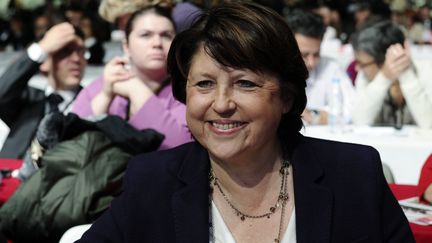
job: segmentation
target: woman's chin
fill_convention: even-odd
[[[244,150],[237,146],[232,144],[219,144],[221,145],[216,145],[208,148],[208,150],[210,154],[215,160],[224,161],[231,161],[239,157]]]

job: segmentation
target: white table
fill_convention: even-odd
[[[306,136],[353,143],[370,145],[377,149],[381,155],[381,160],[389,166],[393,173],[396,183],[401,184],[406,184],[417,185],[421,169],[428,156],[432,153],[432,130],[421,130],[413,126],[406,126],[401,130],[398,131],[391,127],[355,127],[349,126],[346,133],[332,133],[327,126],[307,126],[300,131]]]

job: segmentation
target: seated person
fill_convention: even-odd
[[[53,22],[53,21],[48,13],[49,12],[43,12],[34,16],[33,25],[33,33],[36,39],[42,39],[45,33],[54,25]]]
[[[170,33],[174,32],[173,22],[170,15],[162,8],[158,7],[145,7],[149,4],[145,1],[135,1],[103,0],[100,5],[99,12],[104,19],[110,22],[115,22],[118,28],[126,31],[126,40],[123,46],[126,53],[131,57],[127,60],[117,58],[117,64],[114,60],[106,65],[104,74],[110,75],[111,69],[124,70],[116,74],[123,73],[126,78],[136,75],[139,77],[144,77],[143,84],[151,83],[146,76],[152,72],[159,72],[163,74],[161,78],[158,82],[162,82],[161,87],[162,91],[156,92],[141,108],[138,114],[129,118],[129,123],[138,128],[153,128],[158,131],[164,133],[166,137],[159,149],[165,149],[170,148],[191,140],[191,136],[186,126],[184,105],[176,101],[172,95],[170,82],[165,82],[168,77],[166,71],[166,62],[152,67],[144,65],[138,65],[137,61],[149,62],[148,58],[139,56],[146,56],[151,54],[144,51],[147,49],[161,49],[165,57],[169,48],[166,42],[160,47],[151,43],[151,39],[158,38],[162,33],[158,33],[150,39],[144,38],[138,38],[137,33],[146,30],[150,32],[157,29],[157,26],[150,24],[149,20],[156,20],[155,24],[162,26],[161,31],[165,29]],[[82,116],[87,116],[96,114],[88,104],[97,94],[101,92],[104,80],[106,75],[104,75],[104,78],[98,79],[80,94],[78,100],[80,100],[74,108],[75,112]],[[194,16],[200,12],[199,8],[189,3],[185,2],[176,4],[171,15],[176,25],[176,30],[181,31],[188,28]],[[72,242],[80,237],[90,225],[83,225],[74,227],[67,231],[59,242]],[[114,102],[119,102],[128,103],[127,98],[117,95],[112,100],[108,113],[118,115],[125,112],[129,108],[124,105],[121,109],[113,110]],[[144,43],[148,42],[145,47],[137,46],[138,43]],[[132,9],[139,9],[143,7],[143,9],[133,13]],[[125,118],[127,115],[119,115]],[[119,80],[119,82],[128,82]],[[128,70],[123,68],[128,67]]]
[[[87,57],[88,64],[93,65],[102,65],[104,60],[105,52],[101,38],[101,33],[98,32],[99,29],[103,29],[101,23],[100,25],[99,20],[88,14],[84,14],[80,21],[80,28],[83,32],[85,36],[85,45],[87,50],[88,58]]]
[[[353,110],[353,123],[360,125],[392,125],[399,129],[404,124],[415,124],[423,128],[432,128],[432,82],[429,81],[432,76],[431,62],[427,60],[412,60],[407,46],[404,46],[405,38],[403,32],[399,29],[397,25],[389,21],[381,21],[365,28],[359,31],[355,36],[352,42],[355,52],[356,64],[359,71],[356,81],[357,100]]]
[[[306,105],[305,91],[307,72],[294,36],[282,16],[260,5],[248,2],[232,2],[214,7],[201,16],[191,27],[174,38],[168,57],[168,69],[172,79],[174,96],[186,105],[187,123],[196,141],[172,149],[139,155],[128,163],[122,194],[113,201],[110,208],[97,220],[78,242],[251,242],[377,242],[408,243],[414,242],[407,220],[385,181],[378,152],[369,146],[329,141],[301,136],[299,131],[303,126],[301,115]]]
[[[336,61],[328,57],[320,56],[320,50],[322,39],[326,29],[321,16],[311,12],[300,10],[293,10],[286,18],[288,24],[291,28],[294,34],[302,56],[307,68],[309,72],[309,77],[307,80],[306,92],[308,101],[303,116],[304,120],[310,124],[327,124],[327,118],[329,110],[330,97],[332,94],[332,83],[334,79],[338,79],[340,83],[343,99],[343,108],[344,120],[348,123],[351,119],[351,113],[353,100],[355,96],[355,90],[348,76]]]
[[[138,129],[151,128],[165,135],[165,138],[160,149],[170,148],[191,141],[191,136],[186,124],[185,113],[185,106],[174,99],[169,77],[166,68],[166,59],[170,45],[176,33],[169,9],[158,6],[148,6],[133,13],[127,22],[125,30],[126,36],[123,46],[126,57],[115,57],[105,66],[103,78],[96,80],[80,92],[74,105],[73,112],[83,117],[105,114],[117,115],[129,121],[131,125]]]
[[[10,127],[10,131],[1,151],[0,152],[0,157],[5,158],[22,158],[27,150],[34,135],[40,121],[49,110],[49,104],[57,102],[58,104],[52,106],[57,108],[62,112],[67,113],[70,109],[73,101],[81,87],[80,84],[86,64],[84,56],[85,51],[82,32],[68,23],[61,23],[50,28],[39,42],[33,44],[15,61],[9,66],[0,78],[0,118]],[[45,90],[41,90],[33,87],[28,86],[28,80],[38,73],[40,69],[48,81]],[[54,93],[62,97],[50,95]]]

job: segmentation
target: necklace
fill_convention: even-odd
[[[280,240],[282,234],[283,220],[285,212],[285,206],[289,199],[288,191],[287,186],[287,178],[289,174],[289,169],[290,163],[287,161],[283,161],[281,168],[279,172],[281,179],[281,184],[279,194],[276,203],[270,207],[269,212],[259,215],[250,215],[242,212],[235,206],[224,192],[221,186],[220,186],[218,178],[216,177],[212,168],[210,168],[210,173],[209,178],[211,186],[216,186],[226,202],[233,210],[236,216],[240,217],[241,221],[245,221],[246,218],[252,219],[269,218],[276,212],[278,208],[281,208],[281,215],[278,234],[277,238],[274,241],[278,243]]]

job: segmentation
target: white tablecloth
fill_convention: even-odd
[[[347,132],[341,133],[331,133],[327,126],[308,126],[301,130],[305,136],[315,137],[320,138],[338,141],[369,145],[374,147],[379,151],[382,161],[388,165],[394,174],[395,183],[417,185],[421,169],[428,156],[432,153],[432,130],[421,130],[413,126],[406,126],[401,130],[396,130],[391,127],[348,127]]]

